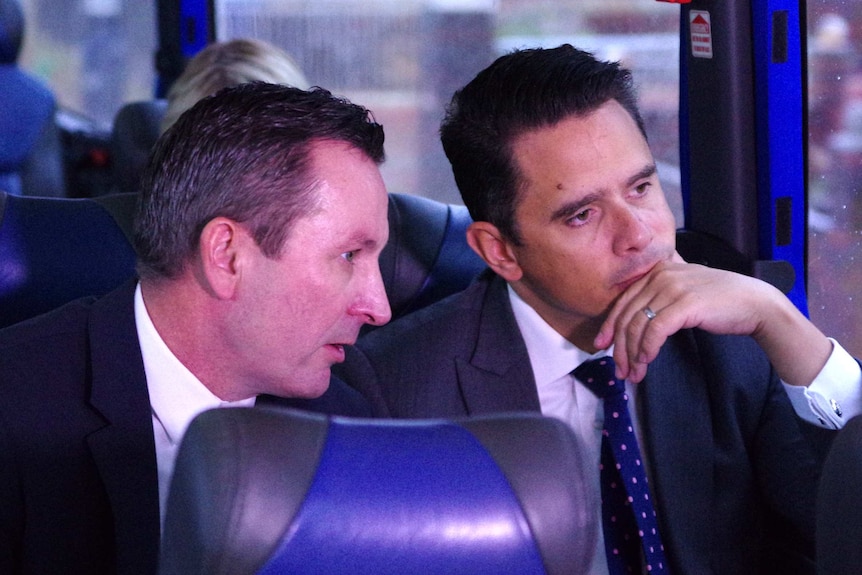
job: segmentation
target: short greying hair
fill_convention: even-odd
[[[175,278],[195,256],[203,228],[212,219],[222,216],[247,225],[264,254],[273,258],[278,257],[295,220],[308,214],[316,205],[315,176],[310,169],[309,153],[314,142],[331,140],[344,142],[358,149],[379,165],[384,159],[384,134],[367,109],[334,96],[322,87],[307,91],[292,87],[263,83],[250,83],[227,88],[200,101],[182,115],[157,143],[144,176],[134,234],[134,242],[138,257],[138,273],[141,278]]]

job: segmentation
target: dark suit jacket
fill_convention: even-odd
[[[155,574],[157,567],[160,530],[156,459],[148,392],[134,320],[133,297],[135,282],[131,282],[99,300],[79,300],[46,315],[0,331],[0,573]],[[345,415],[371,415],[365,400],[336,380],[320,403],[305,401],[302,407],[336,411]],[[275,399],[259,398],[258,403],[281,403]]]
[[[647,378],[640,385],[637,408],[645,436],[644,447],[667,555],[674,574],[812,573],[814,499],[818,470],[813,450],[800,431],[801,424],[763,353],[750,338],[713,336],[700,331],[685,330],[672,337],[649,368]],[[398,417],[452,417],[497,412],[541,409],[525,345],[511,310],[504,281],[487,273],[466,291],[369,334],[358,342],[335,373],[370,397],[378,415]]]

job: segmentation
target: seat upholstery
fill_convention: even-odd
[[[451,422],[440,420],[388,421],[330,417],[296,411],[239,408],[207,411],[193,421],[180,448],[166,514],[160,571],[161,575],[315,573],[334,575],[437,573],[475,575],[509,573],[585,574],[595,545],[596,519],[584,472],[581,452],[572,432],[561,422],[535,414],[495,415]]]
[[[78,297],[104,294],[134,275],[135,262],[134,251],[119,225],[104,204],[88,199],[48,198],[16,196],[0,191],[0,328],[50,310]],[[119,198],[118,204],[132,205],[135,198]]]
[[[850,420],[834,440],[823,468],[817,498],[816,548],[819,575],[843,575],[862,574],[862,415]]]
[[[464,289],[486,266],[481,259],[466,243],[465,232],[472,221],[466,207],[441,202],[417,196],[393,193],[389,197],[389,216],[390,238],[380,257],[381,272],[394,319]]]

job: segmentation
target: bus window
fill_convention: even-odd
[[[862,354],[862,326],[859,322],[859,297],[862,293],[862,156],[862,3],[840,0],[820,0],[808,3],[808,72],[809,110],[808,133],[809,140],[808,297],[810,318],[827,333],[835,337],[855,356]]]
[[[678,109],[678,54],[679,6],[651,1],[643,2],[592,0],[574,3],[562,0],[480,0],[458,1],[426,0],[326,1],[314,0],[278,3],[261,0],[216,0],[216,35],[220,40],[249,36],[268,40],[292,54],[311,81],[369,107],[386,128],[388,158],[382,169],[390,191],[417,194],[452,203],[461,203],[437,135],[444,107],[453,93],[501,53],[517,47],[558,45],[565,42],[594,51],[601,57],[622,61],[634,70],[651,144],[659,162],[659,171],[680,227],[683,223],[680,195],[677,121]]]
[[[642,109],[665,189],[679,225],[683,226],[679,171],[677,122],[679,7],[651,0],[587,0],[575,3],[564,0],[301,0],[280,3],[264,0],[217,0],[213,2],[215,38],[255,37],[271,41],[293,55],[311,81],[369,107],[386,127],[388,160],[382,169],[390,191],[417,194],[452,203],[461,203],[436,134],[444,107],[453,92],[504,51],[515,47],[555,45],[566,42],[595,51],[601,57],[620,60],[633,69],[640,93]],[[157,3],[126,0],[88,0],[60,3],[43,0],[21,0],[29,23],[21,65],[50,84],[64,110],[81,116],[106,132],[119,107],[126,102],[152,98],[156,92],[154,58],[157,42]]]
[[[20,59],[21,66],[42,79],[54,92],[61,108],[89,120],[99,129],[108,130],[116,112],[124,102],[152,98],[154,82],[154,54],[157,41],[155,20],[156,2],[121,0],[84,0],[72,2],[56,2],[52,0],[21,0],[26,22],[25,38]]]

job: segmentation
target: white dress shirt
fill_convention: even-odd
[[[536,384],[542,413],[562,420],[572,428],[583,448],[588,461],[594,462],[592,484],[597,501],[600,501],[599,469],[603,407],[598,398],[571,375],[572,371],[586,360],[612,354],[613,348],[591,355],[576,347],[557,332],[509,286],[508,291],[515,318],[525,342]],[[838,343],[833,341],[833,352],[823,369],[809,388],[786,385],[794,408],[800,416],[816,425],[828,428],[838,428],[855,415],[862,412],[862,371],[857,363]],[[602,530],[599,524],[591,575],[608,575]],[[642,444],[642,432],[635,409],[631,409],[630,413],[638,439]],[[636,400],[638,386],[626,380],[626,388],[630,398],[630,404]],[[647,468],[650,462],[644,457]]]
[[[161,521],[164,522],[168,491],[179,444],[193,418],[207,409],[223,407],[245,407],[254,405],[255,397],[233,402],[224,402],[208,390],[174,355],[156,330],[146,309],[139,284],[135,293],[135,314],[136,326],[142,354],[151,406],[158,472],[158,483]]]

